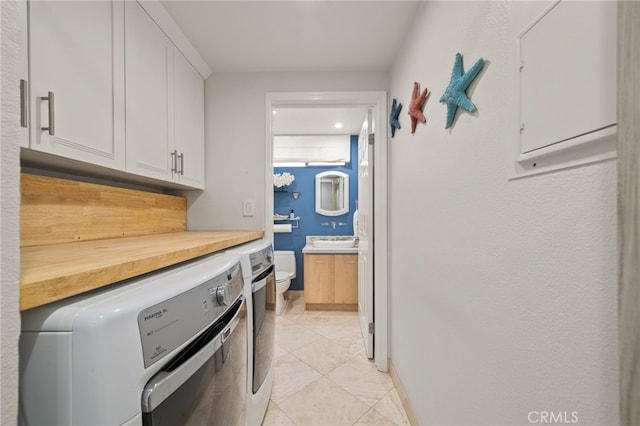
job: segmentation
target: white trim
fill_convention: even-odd
[[[510,180],[522,178],[563,169],[609,160],[617,158],[617,124],[599,130],[529,152],[517,155],[515,163],[515,170]]]
[[[157,0],[136,0],[140,5],[171,41],[176,47],[185,57],[190,64],[195,68],[202,78],[206,80],[208,76],[212,73],[211,69],[191,43],[161,3]]]
[[[407,393],[399,377],[391,359],[389,361],[389,373],[402,405],[404,409],[407,416],[408,421],[411,426],[419,426],[420,424],[417,417],[410,404],[409,398]]]
[[[374,309],[375,329],[374,362],[379,371],[388,371],[388,253],[387,249],[388,235],[387,181],[388,170],[387,93],[380,91],[364,91],[362,92],[266,92],[265,118],[265,237],[273,242],[273,143],[272,126],[273,116],[272,111],[274,107],[324,106],[368,107],[374,110],[376,121],[376,143],[374,173],[375,186],[374,193],[374,251],[375,255],[374,270],[374,281],[375,303]]]

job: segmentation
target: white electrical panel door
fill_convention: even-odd
[[[521,33],[519,38],[520,96],[520,155],[591,134],[597,139],[597,132],[611,133],[611,127],[616,124],[617,80],[617,2],[602,1],[586,2],[561,1],[556,3]]]

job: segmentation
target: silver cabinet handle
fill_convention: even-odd
[[[173,150],[175,151],[171,152],[172,164],[171,172],[177,173],[177,150]]]
[[[42,127],[41,130],[48,131],[49,135],[55,135],[55,129],[54,96],[54,92],[48,92],[48,97],[43,97],[40,99],[48,101],[49,105],[48,117],[49,121],[49,127]]]
[[[184,175],[184,153],[180,153],[177,157],[180,161],[180,168],[178,172],[180,175]]]
[[[21,127],[28,128],[28,110],[27,112],[28,97],[26,80],[22,79],[20,81],[20,123]]]

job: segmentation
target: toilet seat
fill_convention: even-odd
[[[290,280],[290,274],[284,271],[276,271],[276,282],[278,283]]]

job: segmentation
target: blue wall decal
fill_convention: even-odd
[[[402,103],[400,103],[394,98],[392,102],[391,110],[390,115],[390,121],[391,137],[394,138],[396,129],[400,129],[401,127],[399,121],[399,115],[401,111],[402,107]]]
[[[447,116],[445,129],[449,128],[453,123],[458,107],[460,107],[469,112],[475,111],[476,107],[466,95],[466,90],[484,66],[484,61],[481,57],[466,73],[463,73],[462,55],[457,52],[449,84],[440,100],[441,103],[447,103]]]
[[[293,281],[289,290],[303,290],[304,276],[302,250],[306,243],[306,236],[321,235],[353,235],[353,215],[355,211],[358,197],[358,136],[351,135],[351,161],[344,167],[274,167],[274,173],[289,172],[295,176],[294,182],[284,191],[274,190],[274,213],[286,215],[293,209],[296,216],[300,217],[299,226],[290,233],[274,233],[274,250],[294,250],[296,258],[297,276]],[[315,174],[329,170],[340,171],[349,174],[349,211],[346,215],[334,216],[325,216],[315,213]],[[321,226],[325,222],[347,223],[344,227],[336,225],[335,231],[331,226]],[[292,195],[293,191],[300,194],[298,199],[294,199]],[[295,222],[275,222],[279,223],[292,223],[295,227]]]

